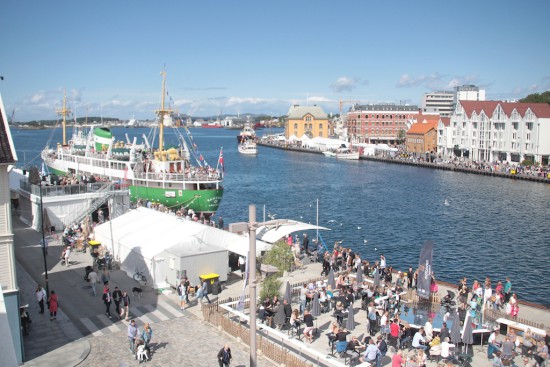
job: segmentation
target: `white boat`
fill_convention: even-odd
[[[336,157],[336,153],[335,153],[331,151],[323,151],[323,154],[327,157]]]
[[[250,141],[246,141],[243,143],[239,144],[238,149],[239,152],[243,154],[250,155],[256,155],[257,153],[257,147],[256,143]]]
[[[337,159],[352,160],[359,160],[360,156],[360,155],[359,151],[353,151],[349,149],[345,148],[344,150],[343,148],[338,150],[335,154]]]

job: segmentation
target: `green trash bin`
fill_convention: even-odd
[[[201,285],[202,287],[202,284],[205,280],[207,283],[207,290],[208,294],[213,294],[214,290],[214,284],[218,284],[219,282],[219,275],[215,273],[212,273],[208,274],[200,275]]]

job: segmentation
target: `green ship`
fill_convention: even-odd
[[[166,83],[166,73],[162,71],[162,99],[160,109],[156,111],[158,119],[158,148],[151,148],[144,135],[144,144],[137,144],[135,137],[133,142],[116,141],[111,131],[104,127],[93,127],[86,133],[83,128],[75,128],[71,139],[66,142],[66,117],[70,112],[66,107],[66,98],[64,98],[63,109],[59,112],[62,116],[63,142],[55,148],[46,147],[42,152],[42,158],[51,173],[62,175],[69,173],[98,176],[128,186],[131,201],[144,203],[149,202],[162,204],[173,210],[184,208],[209,216],[217,211],[223,195],[223,157],[221,149],[216,168],[209,166],[197,151],[194,143],[187,144],[184,136],[178,131],[179,146],[164,149],[164,133],[165,123],[171,120],[171,110],[165,109]],[[191,133],[184,127],[188,140]],[[192,157],[196,163],[192,165]]]

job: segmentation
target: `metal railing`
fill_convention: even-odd
[[[20,184],[20,189],[28,193],[36,196],[40,196],[40,188],[42,191],[42,197],[50,197],[81,194],[91,193],[95,193],[102,190],[102,188],[107,184],[111,184],[108,182],[100,182],[76,185],[37,185],[31,184],[27,181],[21,179]],[[123,191],[127,190],[127,185],[121,184],[113,184],[110,191]]]

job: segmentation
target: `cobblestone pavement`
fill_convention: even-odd
[[[144,365],[149,366],[177,367],[184,366],[209,367],[218,366],[216,355],[226,342],[230,345],[233,357],[231,367],[249,366],[249,352],[247,347],[210,325],[199,320],[194,316],[186,316],[173,320],[153,324],[153,338],[151,344],[152,350],[152,359]],[[126,332],[117,332],[98,337],[89,338],[91,349],[90,355],[78,366],[89,367],[120,366],[133,366],[139,364],[129,350]],[[258,366],[276,366],[264,358],[258,357]],[[137,325],[141,328],[144,325]]]

